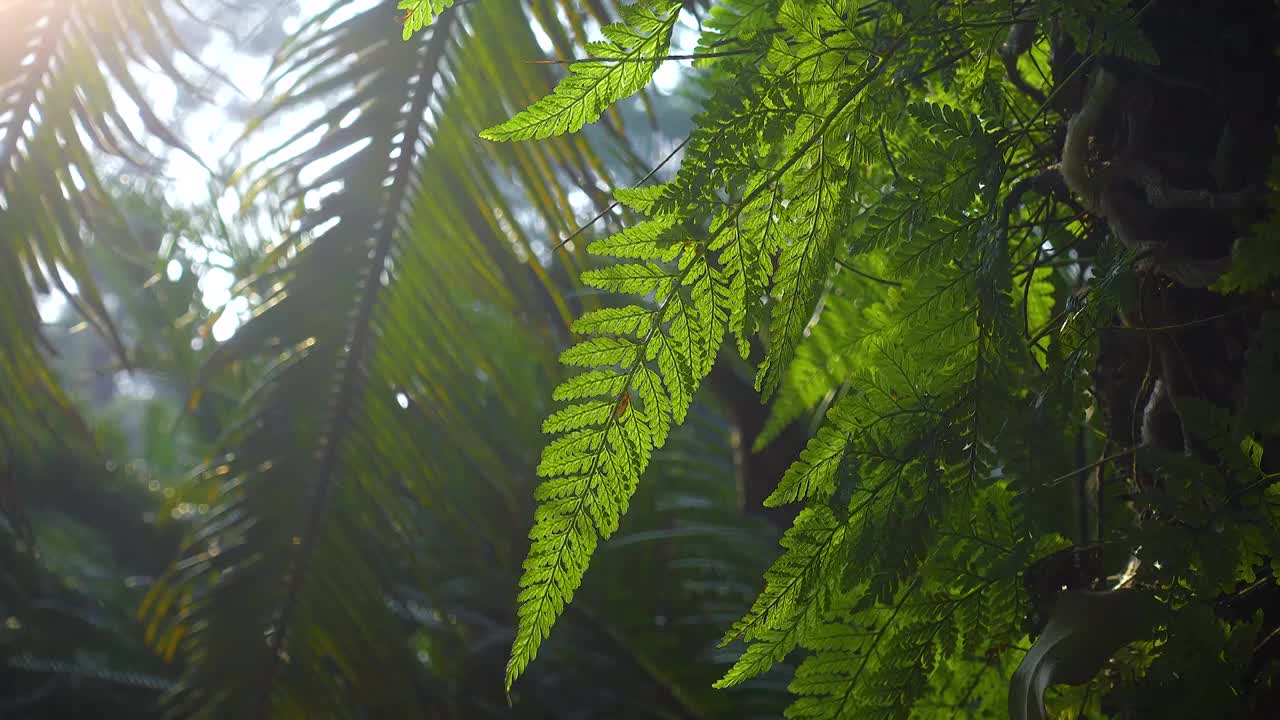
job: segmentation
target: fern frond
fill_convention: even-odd
[[[638,337],[647,327],[649,318],[653,313],[653,309],[635,305],[616,308],[603,308],[587,312],[572,324],[571,329],[574,333],[581,335],[602,334],[606,333]]]
[[[659,296],[667,296],[679,276],[672,271],[652,263],[626,263],[583,272],[581,276],[582,282],[588,286],[616,293],[645,296],[651,294]]]
[[[507,121],[483,131],[481,137],[496,141],[536,140],[578,131],[585,125],[598,119],[608,106],[639,91],[649,82],[670,45],[671,34],[679,15],[681,4],[670,0],[642,0],[621,8],[622,21],[602,28],[608,42],[593,42],[586,46],[592,58],[570,64],[569,76],[560,81],[553,91]]]
[[[679,217],[672,215],[662,215],[636,224],[606,238],[592,242],[587,249],[591,254],[620,258],[654,260],[668,262],[675,259],[680,251],[680,245],[672,241],[673,230],[678,226]],[[618,197],[624,197],[619,190]]]
[[[931,623],[917,619],[910,605],[919,586],[913,585],[899,594],[894,604],[858,611],[855,592],[849,595],[807,642],[816,651],[800,665],[789,688],[798,697],[786,711],[787,718],[904,718],[912,705],[905,701],[905,690],[926,678],[933,659],[931,651],[936,632],[946,619],[936,619]],[[882,662],[887,659],[893,661],[886,667]],[[886,675],[893,684],[885,683]]]
[[[379,280],[398,236],[397,216],[402,212],[412,187],[411,180],[417,153],[415,145],[426,131],[424,124],[413,123],[400,138],[398,160],[394,163],[377,230],[369,242],[370,250],[358,284],[348,327],[344,331],[344,351],[335,368],[329,414],[317,439],[317,458],[303,527],[294,529],[299,533],[296,551],[285,566],[284,587],[266,634],[271,652],[265,665],[255,706],[257,714],[266,714],[277,692],[276,677],[287,653],[296,613],[303,604],[303,596],[316,549],[323,541],[322,527],[342,471],[342,439],[354,417],[358,416],[363,400],[367,358],[375,341],[374,319],[383,286]],[[433,34],[431,44],[419,57],[419,70],[425,79],[434,76],[441,68],[445,54],[453,40],[451,24],[442,23]],[[424,115],[433,95],[431,83],[422,83],[408,104],[407,117],[417,119]]]
[[[766,424],[754,443],[757,451],[768,445],[793,422],[816,408],[829,407],[851,391],[854,369],[866,363],[874,364],[874,358],[867,358],[867,337],[875,333],[874,324],[865,321],[864,315],[872,308],[884,303],[897,303],[901,286],[874,281],[856,273],[838,269],[830,291],[823,298],[820,314],[799,344],[794,358],[774,400]],[[883,254],[862,252],[857,255],[856,262],[863,271],[876,278],[887,274]]]
[[[722,640],[723,645],[738,637],[752,639],[764,637],[769,631],[784,628],[806,613],[813,611],[813,603],[821,603],[824,592],[823,584],[829,581],[832,565],[844,561],[842,546],[845,529],[829,509],[819,506],[803,510],[781,541],[784,552],[765,574],[765,586],[746,614],[731,627]]]
[[[740,355],[746,360],[750,352],[748,338],[758,332],[760,325],[761,301],[771,274],[771,259],[783,245],[782,214],[783,195],[781,186],[775,185],[745,207],[734,224],[709,245],[710,250],[719,251],[718,261],[724,270],[728,293],[731,298],[728,326],[735,336]]]
[[[672,425],[682,423],[700,380],[708,373],[726,327],[723,282],[698,245],[683,249],[673,270],[654,263],[623,263],[584,273],[583,280],[590,285],[646,298],[655,304],[651,308],[637,305],[592,311],[575,323],[575,329],[593,335],[562,353],[561,363],[596,368],[562,382],[554,396],[574,403],[552,414],[543,426],[546,433],[561,433],[544,448],[538,472],[545,479],[535,493],[540,503],[530,535],[531,544],[520,583],[518,627],[507,669],[508,687],[521,675],[578,587],[598,541],[612,536],[653,450],[662,447]],[[593,252],[614,250],[630,256],[666,255],[667,251],[634,230],[619,239],[592,244]]]
[[[994,458],[1027,456],[1003,445],[1008,435],[996,420],[1016,416],[1013,376],[1036,366],[1011,323],[1017,306],[1031,323],[1048,323],[1055,289],[1048,272],[1032,272],[1021,306],[1011,286],[1009,252],[1016,246],[996,219],[1007,160],[1001,113],[940,87],[916,94],[885,91],[873,82],[894,61],[896,78],[930,74],[948,59],[913,46],[914,32],[940,32],[970,52],[990,52],[965,21],[1008,22],[1004,7],[946,8],[940,14],[914,6],[895,14],[842,2],[732,0],[712,10],[699,45],[710,54],[731,43],[733,59],[706,63],[708,94],[673,180],[614,193],[619,202],[650,218],[588,247],[591,253],[625,260],[583,273],[585,285],[633,296],[620,307],[590,312],[574,326],[585,338],[562,358],[588,370],[564,382],[556,397],[570,405],[551,414],[543,428],[558,435],[547,444],[539,469],[544,481],[520,598],[520,625],[507,671],[508,686],[525,668],[582,579],[587,557],[615,528],[650,454],[683,418],[728,329],[744,358],[756,333],[768,340],[755,382],[764,398],[779,397],[764,438],[815,407],[829,407],[823,425],[765,502],[806,504],[782,542],[784,553],[765,573],[764,588],[722,641],[745,640],[748,646],[716,686],[734,686],[769,669],[799,646],[813,652],[796,675],[794,717],[903,717],[936,685],[935,667],[951,668],[957,648],[979,652],[988,639],[962,630],[964,622],[1006,641],[1019,605],[1013,579],[1022,560],[970,546],[970,534],[1001,547],[1022,547],[1021,523],[998,502],[975,502],[1005,470]],[[995,528],[959,527],[955,512],[1001,519],[1017,535],[991,540]],[[978,72],[963,82],[991,92],[992,79]],[[640,40],[613,48],[623,54]]]
[[[789,718],[905,718],[926,695],[940,691],[932,675],[951,672],[941,661],[959,650],[979,658],[992,649],[1014,641],[1022,633],[1017,623],[1022,611],[1016,584],[1022,563],[1061,547],[1046,539],[1032,541],[1024,535],[1015,493],[1005,482],[996,482],[974,495],[958,497],[939,522],[944,532],[914,581],[898,589],[885,604],[870,602],[873,593],[865,582],[836,597],[822,619],[803,634],[802,645],[813,653],[801,665],[790,688],[798,697],[786,713]]]
[[[502,106],[545,77],[546,68],[521,62],[539,49],[527,12],[486,2],[457,6],[435,19],[423,43],[388,42],[383,4],[348,13],[334,0],[323,16],[341,20],[305,23],[272,69],[279,101],[265,115],[302,104],[314,109],[323,135],[315,147],[286,138],[251,175],[263,187],[282,177],[321,202],[308,202],[297,233],[291,227],[270,267],[266,307],[215,352],[221,368],[295,345],[305,349],[275,370],[254,394],[222,481],[202,480],[220,511],[198,531],[223,550],[216,555],[195,544],[166,586],[194,598],[155,613],[162,628],[186,624],[182,652],[190,659],[172,713],[185,717],[295,713],[312,716],[401,713],[416,706],[428,716],[441,697],[421,695],[422,669],[399,612],[409,583],[432,593],[473,556],[414,552],[436,544],[422,534],[427,523],[451,543],[498,536],[517,519],[510,477],[517,469],[511,448],[537,441],[536,409],[507,401],[546,379],[557,365],[531,321],[543,301],[565,307],[559,291],[541,269],[526,232],[505,203],[526,204],[541,225],[555,228],[573,221],[541,184],[527,195],[506,193],[513,178],[531,188],[565,168],[593,168],[599,161],[580,138],[555,139],[533,148],[473,142],[478,131],[505,112]],[[586,412],[560,419],[571,435],[593,429],[594,415]],[[515,562],[499,556],[490,571],[507,583]],[[477,477],[462,493],[449,481],[462,467]],[[471,432],[482,420],[501,431],[485,438]],[[487,615],[507,621],[507,608],[488,608]],[[333,165],[313,181],[305,168]],[[361,62],[331,62],[349,51]],[[596,391],[578,385],[585,401]]]
[[[846,171],[841,160],[841,151],[828,145],[835,141],[822,138],[812,148],[811,165],[791,180],[797,187],[797,196],[790,198],[786,220],[790,233],[799,239],[783,249],[774,278],[772,293],[776,298],[770,325],[771,348],[758,369],[756,384],[765,400],[776,390],[784,370],[794,354],[796,345],[813,314],[818,297],[825,285],[835,252],[836,209],[843,190]]]
[[[399,0],[398,9],[405,11],[402,23],[402,39],[406,41],[433,21],[441,13],[454,5],[455,0]]]
[[[720,46],[716,43],[730,42],[741,45],[753,42],[761,32],[769,30],[775,26],[776,9],[774,0],[730,0],[713,5],[702,23],[704,30],[699,39],[699,52],[713,52]]]
[[[798,647],[802,638],[811,637],[817,625],[821,610],[819,603],[806,603],[785,623],[778,627],[765,630],[749,643],[732,667],[713,686],[722,689],[735,686],[768,671]]]

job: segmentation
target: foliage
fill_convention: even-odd
[[[343,15],[341,22],[304,24],[272,64],[270,93],[276,99],[251,125],[251,132],[318,100],[324,111],[295,124],[270,155],[254,158],[239,173],[249,204],[283,196],[297,220],[240,283],[259,293],[254,317],[214,351],[201,371],[201,384],[245,368],[259,377],[208,459],[188,475],[181,496],[207,503],[177,560],[139,610],[157,650],[176,643],[188,662],[166,705],[181,716],[313,716],[403,712],[470,717],[501,714],[495,638],[510,632],[505,589],[513,582],[528,510],[519,480],[527,470],[542,405],[519,400],[552,379],[555,343],[572,314],[564,270],[552,265],[529,226],[560,230],[575,222],[567,180],[607,168],[592,145],[579,138],[550,141],[538,147],[474,146],[474,136],[529,88],[550,80],[549,68],[523,62],[540,51],[529,18],[498,4],[477,3],[449,9],[411,43],[386,42],[383,6]],[[712,678],[669,674],[635,628],[651,626],[656,613],[698,629],[675,648],[691,660],[710,646],[716,628],[698,615],[706,592],[685,596],[681,583],[707,580],[685,568],[617,613],[581,611],[577,638],[555,651],[566,669],[519,694],[521,712],[536,716],[608,707],[613,693],[649,698],[656,690],[680,712],[704,712]],[[707,539],[734,533],[739,523],[723,490],[707,490],[706,478],[688,478],[648,501],[651,528],[664,549],[682,545],[659,529],[700,520]],[[703,442],[726,453],[722,428],[713,420]],[[598,677],[590,690],[564,690],[571,677]],[[633,678],[616,670],[620,658],[643,669]],[[777,693],[759,692],[757,705],[775,708]],[[530,14],[555,13],[561,6],[541,3]],[[572,267],[584,259],[566,250],[559,255]],[[660,611],[654,609],[662,592],[673,596]],[[312,133],[321,138],[314,146],[298,142]],[[688,509],[668,498],[697,501]]]
[[[1216,560],[1174,549],[1194,547],[1189,504],[1220,505],[1234,488],[1271,488],[1259,426],[1213,404],[1242,395],[1195,384],[1209,372],[1228,372],[1221,388],[1243,388],[1246,379],[1216,357],[1175,361],[1191,335],[1152,336],[1146,377],[1116,400],[1080,370],[1096,363],[1103,377],[1116,350],[1096,338],[1123,319],[1161,334],[1154,301],[1172,329],[1215,322],[1200,306],[1256,316],[1273,301],[1258,295],[1212,300],[1204,292],[1224,263],[1202,248],[1193,260],[1175,239],[1147,237],[1161,213],[1259,208],[1235,197],[1170,186],[1164,146],[1112,138],[1100,123],[1116,78],[1163,98],[1138,79],[1146,65],[1186,62],[1177,43],[1202,31],[1186,18],[1120,2],[1040,2],[1044,21],[1002,3],[740,1],[716,4],[697,42],[705,96],[677,173],[671,181],[616,191],[616,198],[645,218],[589,246],[591,253],[617,260],[582,273],[583,283],[626,298],[627,303],[585,313],[572,328],[582,339],[560,356],[563,364],[587,369],[562,383],[542,430],[551,435],[539,465],[538,509],[518,598],[520,625],[508,664],[508,686],[523,673],[578,586],[598,543],[615,533],[651,457],[683,419],[728,330],[747,359],[754,335],[765,341],[755,383],[764,400],[779,396],[764,443],[803,414],[825,407],[825,421],[765,504],[803,504],[757,599],[723,639],[749,643],[720,686],[739,684],[803,647],[809,653],[796,672],[789,718],[903,717],[933,708],[1000,707],[997,698],[956,698],[943,679],[979,657],[1010,672],[1028,635],[1022,619],[1050,614],[1057,588],[1116,586],[1115,593],[1157,592],[1157,615],[1173,623],[1183,607],[1255,582],[1274,587],[1255,570],[1277,557],[1274,508],[1253,504]],[[564,91],[632,65],[621,46],[572,65],[570,77],[529,112],[595,118],[605,98]],[[1148,643],[1098,680],[1074,671],[1070,682],[1092,681],[1123,697],[1136,673],[1182,659],[1171,635]],[[1269,283],[1274,246],[1264,228],[1243,244],[1221,290],[1254,290]],[[1138,461],[1111,467],[1142,494],[1136,516],[1115,506],[1115,491],[1088,482],[1091,469],[1112,466],[1114,448]],[[524,113],[482,135],[495,141],[573,132],[579,121],[514,135],[531,117]],[[1238,329],[1256,362],[1269,364],[1269,330]],[[1223,462],[1236,479],[1217,490],[1194,487]],[[1156,300],[1117,294],[1115,277],[1137,280]],[[1144,215],[1121,205],[1126,181],[1146,195]],[[1064,580],[1059,558],[1104,556]],[[633,48],[655,25],[624,14]],[[1255,670],[1230,682],[1267,688],[1271,671]],[[1097,153],[1124,159],[1126,152],[1150,156],[1096,169]],[[1096,670],[1107,653],[1059,661]],[[1014,715],[1042,713],[1041,688]],[[1251,138],[1271,144],[1266,120],[1250,126]],[[1158,421],[1181,427],[1181,437],[1156,437]],[[1074,99],[1051,100],[1080,74]],[[1047,596],[1039,587],[1044,573],[1058,580]],[[1218,583],[1190,590],[1207,571]],[[1116,428],[1126,402],[1131,427]],[[1240,177],[1258,178],[1257,160]]]
[[[408,40],[414,33],[418,32],[428,25],[442,12],[453,5],[454,0],[400,0],[398,8],[405,11],[405,15],[403,19],[403,39]]]
[[[0,336],[6,338],[0,374],[0,467],[29,460],[50,438],[69,437],[66,430],[81,425],[42,356],[37,295],[57,291],[129,362],[118,333],[112,324],[87,260],[86,241],[96,234],[120,233],[126,221],[99,174],[96,153],[110,153],[137,167],[155,167],[156,160],[121,112],[122,106],[137,114],[146,130],[180,149],[184,144],[158,121],[138,84],[130,63],[149,60],[166,69],[180,86],[187,81],[172,65],[176,52],[166,16],[167,4],[145,0],[110,0],[106,2],[65,2],[37,0],[0,3],[0,170]]]
[[[173,547],[173,534],[142,518],[158,511],[126,474],[102,455],[110,436],[84,412],[96,390],[59,372],[78,365],[72,353],[102,351],[114,366],[151,367],[153,359],[126,347],[133,327],[124,327],[107,300],[124,296],[149,309],[150,293],[129,281],[117,286],[115,281],[140,269],[118,261],[140,242],[131,207],[103,168],[122,165],[143,174],[158,169],[156,139],[181,150],[185,144],[157,118],[137,77],[138,63],[151,63],[183,90],[191,87],[173,63],[192,59],[176,37],[170,14],[178,3],[126,0],[63,2],[0,2],[0,292],[0,535],[0,613],[6,625],[0,642],[1,714],[50,718],[74,712],[107,715],[130,713],[173,682],[173,672],[161,658],[149,656],[131,618],[148,575],[161,571]],[[41,303],[56,294],[75,314],[75,322],[94,329],[69,340],[66,329],[45,324]],[[176,436],[167,426],[166,442]]]
[[[0,240],[0,501],[0,645],[11,710],[24,712],[44,696],[111,715],[161,699],[162,712],[179,717],[775,717],[789,689],[789,717],[1271,716],[1276,713],[1278,512],[1275,401],[1280,396],[1274,193],[1277,57],[1273,3],[1257,0],[1222,7],[1112,0],[763,0],[503,3],[400,0],[403,43],[389,36],[390,1],[327,4],[281,41],[245,140],[286,129],[228,180],[244,201],[243,225],[261,213],[277,222],[271,246],[240,243],[222,221],[157,210],[155,200],[107,190],[105,156],[147,161],[132,105],[148,135],[183,146],[146,106],[133,63],[142,58],[176,80],[174,20],[187,6],[162,0],[0,2]],[[222,242],[252,316],[226,342],[206,343],[212,312],[196,298],[200,262],[175,253],[174,235],[186,246]],[[641,124],[620,120],[675,104],[643,89],[664,63],[688,61],[681,102],[699,106],[691,132],[661,162],[639,155]],[[92,414],[70,369],[121,365],[162,391],[153,404]],[[778,557],[766,563],[773,528],[735,509],[735,488],[770,452],[793,461],[764,503],[789,515]],[[95,334],[45,333],[35,298],[57,289]],[[1120,633],[1080,617],[1080,597],[1141,614]],[[738,391],[752,374],[764,407],[749,433]],[[171,260],[185,271],[179,283],[159,280]]]
[[[580,130],[585,124],[596,120],[609,105],[636,92],[645,86],[659,65],[659,58],[669,46],[671,33],[677,19],[680,4],[666,0],[647,0],[633,5],[624,5],[621,10],[622,22],[604,26],[603,32],[608,42],[589,42],[586,47],[593,57],[587,61],[574,63],[569,66],[569,75],[561,81],[552,92],[509,120],[482,132],[480,136],[493,140],[519,140],[540,139]]]

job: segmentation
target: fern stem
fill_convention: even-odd
[[[557,65],[584,62],[613,63],[646,63],[654,61],[684,61],[716,58],[748,54],[756,52],[755,48],[748,49],[710,52],[706,53],[674,54],[654,57],[632,58],[619,58],[583,57],[560,59],[527,60],[526,64],[545,65]]]
[[[357,291],[359,295],[348,332],[344,349],[337,365],[338,378],[332,412],[323,435],[319,439],[317,476],[310,489],[309,506],[300,543],[286,571],[286,587],[276,618],[270,629],[270,654],[254,716],[267,718],[274,683],[286,646],[293,614],[297,607],[330,497],[337,480],[339,446],[350,417],[358,408],[363,361],[372,341],[372,320],[381,287],[380,277],[396,237],[397,224],[417,155],[414,148],[422,133],[407,128],[399,145],[400,154],[368,263]],[[419,82],[407,115],[415,128],[422,129],[421,120],[433,95],[432,77],[439,71],[457,13],[443,14],[432,30],[431,40],[420,62]]]
[[[1139,444],[1118,452],[1103,457],[1093,462],[1081,466],[1075,469],[1063,474],[1044,483],[1043,487],[1051,487],[1060,483],[1071,479],[1079,474],[1100,466],[1112,461],[1123,458],[1136,453],[1147,446]]]

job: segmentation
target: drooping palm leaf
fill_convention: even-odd
[[[134,73],[137,62],[155,62],[180,84],[184,81],[172,63],[178,40],[169,19],[170,4],[164,0],[4,0],[0,2],[0,332],[6,341],[0,364],[0,467],[7,457],[30,449],[71,413],[42,356],[36,293],[60,292],[88,323],[111,340],[122,359],[127,354],[109,319],[85,258],[85,241],[97,230],[124,225],[99,177],[98,165],[103,154],[115,155],[137,165],[155,163],[144,142],[151,135],[180,148],[182,144],[153,113]],[[128,123],[128,114],[135,114],[140,122]]]
[[[471,436],[493,414],[459,390],[456,377],[483,377],[501,398],[522,393],[522,379],[463,339],[480,328],[485,316],[524,318],[534,328],[560,325],[571,313],[507,197],[514,191],[498,168],[522,179],[538,225],[559,232],[576,222],[563,179],[601,166],[582,141],[559,141],[534,148],[483,148],[474,135],[545,86],[548,68],[523,62],[542,52],[524,14],[479,3],[444,12],[418,42],[404,43],[387,34],[384,6],[337,16],[338,2],[287,41],[273,68],[275,98],[263,121],[315,102],[325,108],[269,156],[244,171],[254,191],[279,186],[302,207],[301,220],[261,271],[267,294],[260,313],[215,354],[207,373],[253,357],[279,356],[238,429],[227,438],[229,453],[195,481],[218,502],[190,542],[189,552],[144,607],[160,645],[182,641],[192,664],[172,708],[183,715],[272,717],[435,707],[439,694],[422,687],[422,667],[408,643],[412,626],[393,611],[399,558],[368,555],[378,541],[404,547],[419,505],[443,509],[436,520],[499,537],[525,514],[509,486],[502,439]],[[396,414],[423,412],[442,435],[440,445],[398,432]],[[499,513],[483,513],[465,486],[448,482],[465,470],[499,501]],[[293,142],[319,130],[314,146]],[[536,366],[554,367],[549,353]]]

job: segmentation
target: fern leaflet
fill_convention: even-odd
[[[402,23],[402,37],[406,42],[414,34],[433,22],[435,18],[446,9],[454,5],[455,0],[399,0],[398,9],[405,11]]]
[[[598,119],[609,105],[633,94],[647,85],[668,49],[681,4],[670,0],[644,0],[621,8],[622,21],[602,28],[607,41],[593,42],[586,46],[592,58],[570,64],[568,75],[550,93],[507,121],[483,131],[480,136],[493,141],[535,140],[578,131],[585,125]]]

